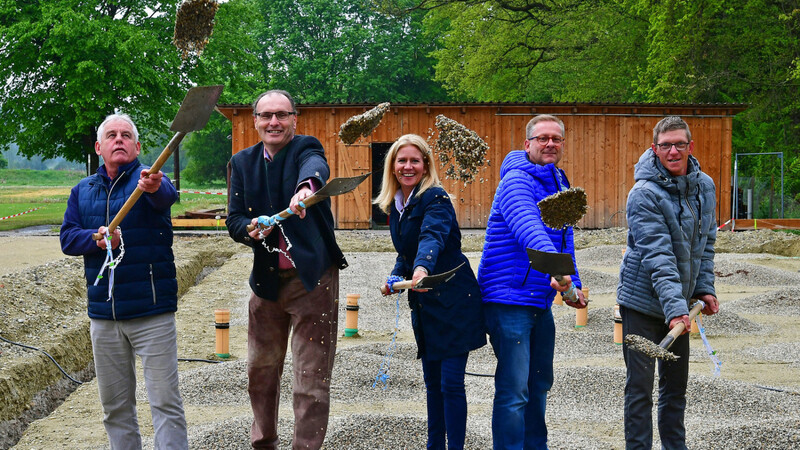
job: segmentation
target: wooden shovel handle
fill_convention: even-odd
[[[187,133],[182,132],[177,132],[157,159],[148,172],[148,176],[154,174],[158,173],[163,165],[171,155],[180,142]],[[110,235],[116,229],[127,214],[132,208],[143,192],[138,186],[136,188],[108,226],[108,231]],[[95,241],[103,239],[103,235],[99,233],[93,233],[92,237]]]
[[[393,291],[397,292],[397,291],[405,289],[411,289],[415,286],[413,280],[405,280],[393,283],[392,287]],[[386,285],[380,286],[380,290],[383,295],[387,295],[390,293],[387,289]]]
[[[669,348],[677,337],[681,335],[685,329],[685,325],[683,321],[678,322],[661,342],[659,346],[665,349]],[[688,316],[690,322],[696,317],[701,310],[703,306],[703,302],[697,301],[691,309]]]

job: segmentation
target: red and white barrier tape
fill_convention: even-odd
[[[227,193],[223,192],[209,192],[193,191],[183,190],[179,190],[179,192],[184,193],[200,194],[219,195],[227,195]]]
[[[23,212],[8,216],[0,218],[0,220],[4,220],[23,215],[37,210],[41,208],[42,207],[37,207]]]

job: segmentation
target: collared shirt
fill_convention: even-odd
[[[414,196],[417,189],[416,185],[408,197],[409,198],[405,200],[401,189],[398,189],[394,197],[395,203],[395,207],[400,214],[400,218],[401,220],[405,209],[410,201]]]

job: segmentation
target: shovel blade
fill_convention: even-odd
[[[347,193],[352,191],[362,183],[372,172],[369,172],[362,175],[351,177],[342,177],[331,180],[313,195],[323,197],[331,197]]]
[[[537,271],[554,276],[559,276],[572,275],[576,272],[571,255],[567,253],[549,252],[545,252],[527,248],[528,257],[532,268]]]
[[[415,287],[417,289],[430,289],[442,283],[449,281],[464,264],[463,262],[456,267],[446,272],[434,275],[430,275],[423,278],[420,281]]]
[[[224,85],[214,85],[212,86],[200,86],[192,88],[188,91],[170,127],[171,131],[187,133],[202,129],[207,123],[211,114],[214,110],[223,89]]]

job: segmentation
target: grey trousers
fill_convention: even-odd
[[[104,413],[103,423],[112,449],[141,449],[142,445],[136,410],[136,384],[135,361],[136,354],[141,357],[145,382],[154,428],[154,448],[159,449],[188,449],[187,430],[182,401],[178,388],[177,348],[175,319],[173,312],[140,318],[118,321],[92,319],[90,329],[99,393]]]

